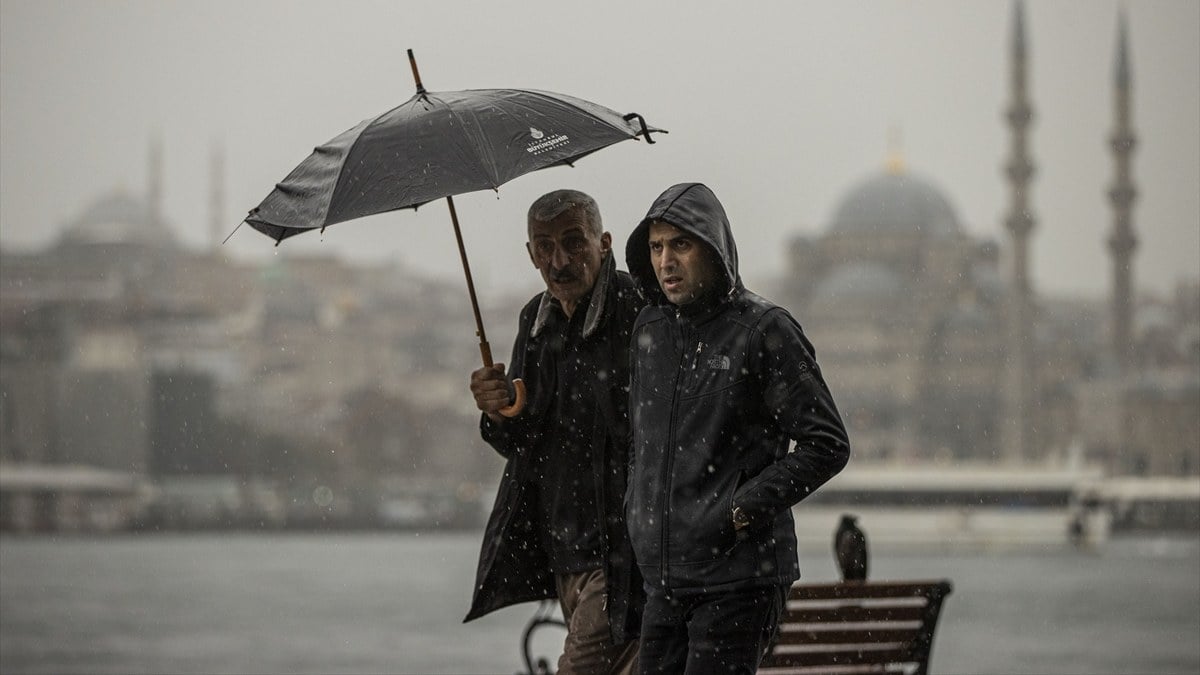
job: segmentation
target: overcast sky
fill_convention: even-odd
[[[523,250],[524,211],[535,196],[558,187],[575,187],[595,195],[619,247],[656,195],[674,182],[706,181],[728,207],[741,254],[743,276],[753,288],[785,272],[784,243],[795,234],[814,235],[826,228],[839,202],[857,183],[882,170],[893,128],[910,171],[942,189],[970,233],[1003,242],[1008,190],[1000,169],[1008,157],[1008,74],[1013,5],[1009,0],[609,3],[458,1],[384,2],[64,2],[0,0],[0,246],[25,250],[46,246],[93,201],[118,188],[144,193],[150,140],[160,137],[164,151],[164,212],[183,242],[199,247],[208,239],[211,152],[223,147],[226,232],[317,144],[408,99],[414,91],[404,49],[414,49],[429,90],[505,87],[548,89],[596,101],[621,112],[636,111],[672,133],[656,145],[622,142],[577,164],[523,176],[493,193],[476,193],[456,200],[477,282],[482,290],[531,286],[539,281]],[[1025,4],[1033,107],[1032,156],[1039,170],[1032,186],[1034,284],[1043,293],[1100,296],[1108,292],[1110,263],[1104,246],[1114,219],[1105,195],[1115,168],[1106,140],[1112,129],[1113,64],[1119,11],[1127,12],[1134,84],[1136,230],[1141,243],[1134,262],[1137,286],[1158,291],[1200,274],[1200,2],[1189,0],[1047,0]],[[368,260],[395,259],[417,270],[462,279],[445,207],[433,205],[352,222],[286,241],[280,251],[325,251]],[[274,256],[273,241],[244,226],[226,247],[238,257]]]

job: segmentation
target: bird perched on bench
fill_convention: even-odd
[[[855,516],[844,513],[834,536],[834,551],[836,560],[844,581],[859,581],[867,579],[868,561],[868,555],[866,538],[864,533],[857,525]]]

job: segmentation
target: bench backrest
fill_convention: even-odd
[[[927,674],[934,635],[943,600],[953,589],[948,580],[931,581],[879,582],[872,581],[818,584],[796,584],[791,588],[785,615],[781,618],[779,641],[762,663],[759,673],[845,673],[900,672],[921,675]]]

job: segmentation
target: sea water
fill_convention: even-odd
[[[481,536],[479,532],[359,534],[223,534],[86,537],[0,536],[0,673],[514,673],[522,668],[520,636],[536,605],[525,603],[465,625]],[[871,576],[876,579],[950,579],[955,587],[945,604],[933,647],[933,673],[1200,673],[1200,536],[1196,535],[1114,539],[1090,551],[1056,547],[1017,551],[872,549]],[[801,551],[801,569],[808,581],[833,581],[836,569],[829,548],[809,546]],[[533,650],[554,662],[563,632],[553,627],[538,631]]]

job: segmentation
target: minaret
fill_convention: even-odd
[[[1132,83],[1127,46],[1126,16],[1121,12],[1118,22],[1118,38],[1115,71],[1114,105],[1115,127],[1109,141],[1115,160],[1115,179],[1108,193],[1114,212],[1114,227],[1107,244],[1112,255],[1113,271],[1111,334],[1114,362],[1120,374],[1127,374],[1132,364],[1133,294],[1132,258],[1138,243],[1132,227],[1132,206],[1138,194],[1131,178],[1131,158],[1137,141],[1131,127],[1131,97]]]
[[[146,196],[149,222],[156,229],[162,227],[163,173],[163,153],[161,140],[156,136],[151,139],[148,158],[147,191]]]
[[[1027,151],[1028,140],[1027,133],[1034,113],[1027,97],[1027,51],[1022,1],[1018,0],[1014,5],[1011,57],[1011,102],[1006,112],[1006,117],[1012,132],[1010,158],[1004,168],[1011,186],[1011,207],[1004,224],[1011,235],[1012,273],[1012,291],[1007,317],[1010,355],[1005,382],[1006,409],[1001,440],[1004,460],[1018,463],[1032,457],[1034,383],[1032,327],[1033,302],[1029,273],[1029,236],[1035,225],[1029,202],[1029,185],[1035,170]]]
[[[224,156],[222,146],[218,143],[214,143],[210,153],[210,193],[209,252],[214,255],[217,253],[224,237],[222,231],[225,217],[224,176]]]
[[[894,126],[889,129],[888,138],[888,155],[886,161],[886,169],[889,174],[896,175],[901,175],[905,173],[905,164],[902,145],[901,131],[898,126]]]

